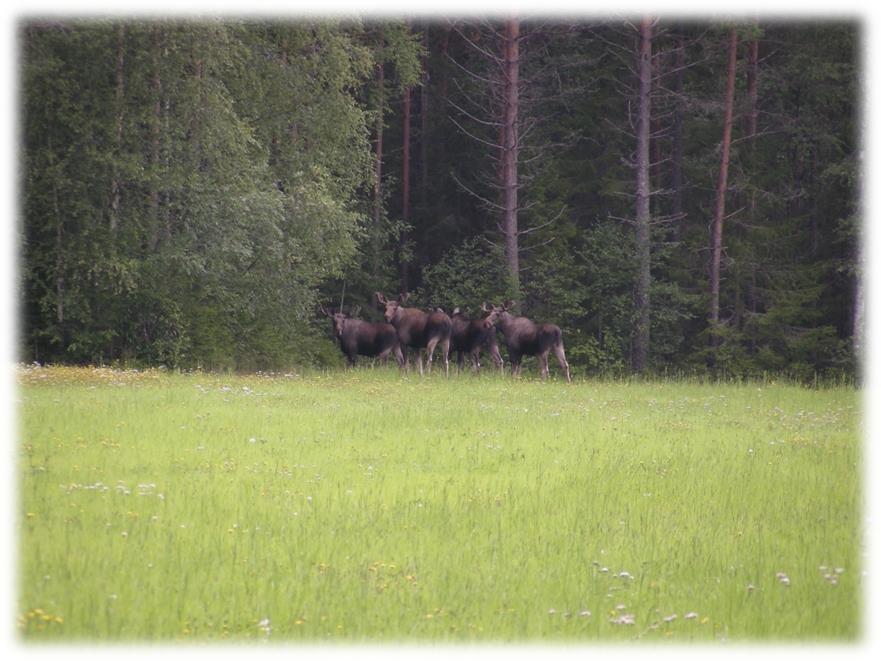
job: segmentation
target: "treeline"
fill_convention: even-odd
[[[846,22],[807,23],[677,24],[654,20],[583,23],[511,19],[421,21],[26,21],[20,26],[22,111],[21,348],[22,360],[143,364],[247,370],[342,362],[316,306],[361,306],[366,317],[373,291],[411,290],[416,304],[477,309],[484,300],[518,300],[521,311],[561,326],[573,368],[594,372],[714,370],[727,373],[852,374],[861,348],[859,257],[858,25]]]

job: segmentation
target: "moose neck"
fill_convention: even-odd
[[[507,312],[499,314],[495,322],[495,326],[501,330],[503,334],[507,334],[509,326],[512,321],[514,316]]]

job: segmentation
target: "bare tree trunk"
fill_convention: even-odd
[[[123,131],[125,82],[124,75],[125,53],[124,49],[125,41],[125,24],[120,22],[118,28],[117,53],[115,76],[115,83],[116,87],[115,94],[116,111],[115,120],[115,156],[111,186],[111,195],[109,221],[109,228],[111,236],[111,246],[115,248],[115,240],[119,223],[119,210],[121,194],[118,167],[117,162],[121,155]]]
[[[411,111],[411,90],[408,86],[403,93],[402,161],[402,219],[405,224],[409,224],[410,210],[410,133]],[[401,230],[399,237],[398,250],[400,285],[400,291],[408,291],[408,277],[405,250],[406,250],[407,230]]]
[[[518,172],[519,138],[518,129],[519,115],[519,44],[520,26],[518,18],[513,17],[506,20],[503,46],[504,52],[504,123],[501,183],[503,198],[502,204],[503,210],[502,228],[505,240],[506,261],[513,290],[519,295],[518,199]]]
[[[646,368],[650,335],[650,302],[649,289],[651,280],[650,265],[650,250],[651,246],[650,227],[651,168],[650,157],[652,52],[652,19],[646,16],[641,19],[639,34],[638,73],[639,79],[636,166],[636,250],[637,272],[634,297],[636,324],[632,347],[631,364],[633,371],[640,372]]]
[[[747,96],[748,102],[747,125],[747,135],[749,139],[750,159],[750,167],[754,169],[756,165],[756,145],[758,106],[758,62],[759,46],[758,25],[756,21],[756,33],[749,46],[747,76]],[[747,290],[747,300],[746,304],[754,318],[757,311],[756,269],[755,259],[751,267],[750,280]],[[756,220],[757,197],[755,187],[752,187],[748,204],[750,223],[755,226]],[[755,333],[752,333],[750,339],[750,349],[753,354],[756,350],[756,340]]]
[[[679,241],[681,237],[683,219],[683,178],[684,134],[683,119],[685,115],[685,104],[683,95],[684,85],[685,51],[685,38],[683,32],[683,26],[679,26],[675,45],[673,90],[675,94],[672,133],[671,180],[672,195],[671,210],[673,218],[673,241]]]
[[[380,245],[379,235],[382,218],[382,174],[383,152],[384,104],[384,96],[385,76],[383,63],[379,62],[376,67],[378,98],[375,125],[374,177],[373,206],[373,228],[371,270],[373,275],[377,274],[378,268]]]
[[[153,115],[150,122],[150,153],[151,183],[149,195],[150,221],[152,225],[149,237],[149,247],[151,251],[155,250],[159,242],[160,232],[159,203],[160,197],[159,184],[160,144],[162,124],[162,93],[161,72],[162,42],[161,27],[153,27],[152,42],[152,59],[153,71],[151,81],[151,89],[153,96]]]
[[[858,381],[862,382],[865,373],[863,368],[864,350],[864,337],[865,329],[864,316],[865,312],[864,307],[864,296],[862,279],[865,272],[863,265],[862,254],[857,258],[855,273],[855,281],[852,324],[852,346],[855,364],[855,369]]]
[[[748,102],[747,131],[752,159],[754,162],[755,146],[755,139],[757,132],[758,102],[758,65],[759,39],[757,35],[749,44],[747,76],[747,96]],[[751,216],[754,214],[756,206],[756,194],[752,190],[749,205]]]
[[[429,22],[425,21],[422,34],[423,47],[425,52],[425,58],[423,65],[420,95],[420,158],[421,164],[420,200],[423,208],[427,206],[428,190],[428,139],[429,125],[428,121],[429,113],[429,77],[428,66],[430,42],[429,37]]]
[[[727,80],[725,103],[723,133],[715,213],[712,228],[710,273],[710,300],[709,307],[710,343],[713,350],[720,344],[717,332],[719,321],[719,303],[722,242],[725,213],[725,197],[726,193],[732,128],[737,50],[737,36],[736,29],[732,27],[729,34]]]

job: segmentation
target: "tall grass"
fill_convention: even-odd
[[[853,641],[861,632],[861,455],[857,393],[851,388],[810,389],[780,384],[703,384],[685,381],[544,383],[482,375],[400,377],[395,370],[360,370],[301,376],[179,374],[65,368],[20,369],[18,625],[24,640],[214,640],[218,639],[388,641],[832,640]]]

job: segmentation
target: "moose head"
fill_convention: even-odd
[[[350,310],[349,314],[344,313],[341,309],[339,312],[334,313],[333,308],[326,309],[321,305],[319,305],[319,310],[321,314],[331,319],[335,337],[340,338],[343,333],[346,321],[351,317],[355,317],[360,311],[360,306],[356,306]]]
[[[388,299],[380,292],[375,292],[374,295],[380,310],[384,310],[384,317],[387,323],[393,323],[393,320],[400,315],[402,309],[402,304],[406,302],[409,297],[409,293],[405,292],[401,292],[397,299]]]

